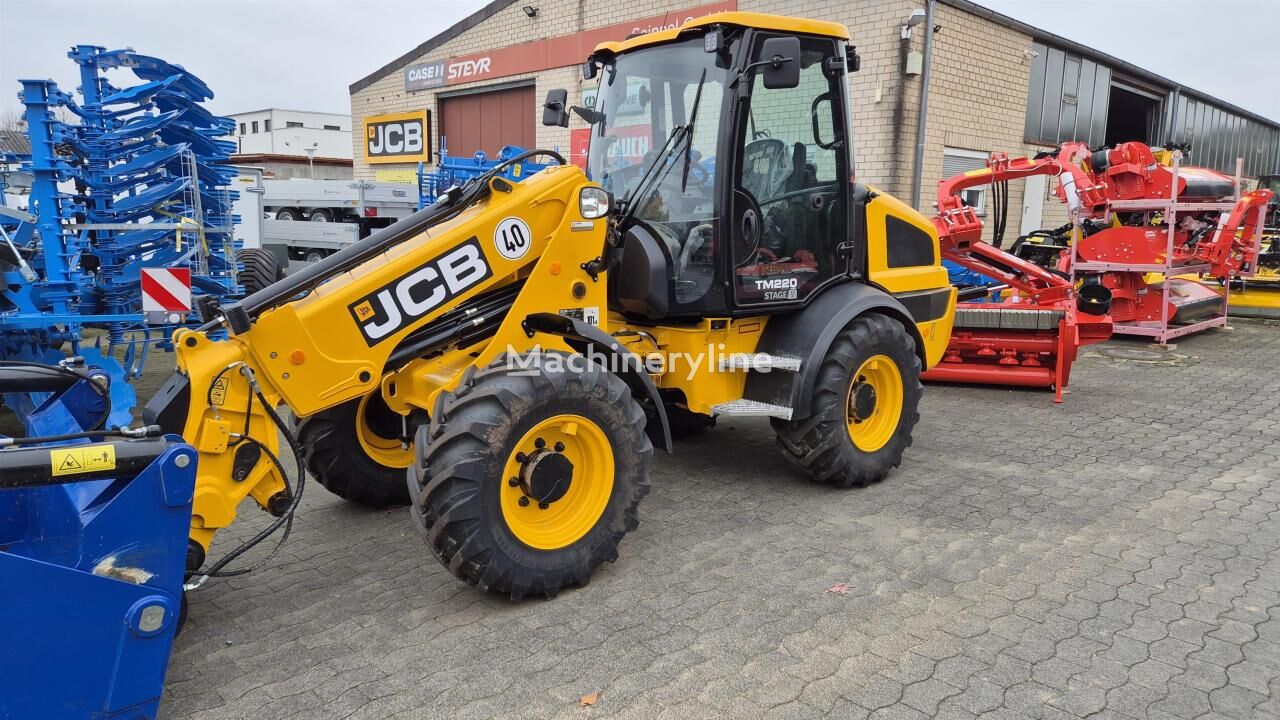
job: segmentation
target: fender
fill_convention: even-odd
[[[873,286],[857,282],[845,282],[824,292],[800,312],[771,317],[756,351],[777,355],[801,358],[800,370],[795,373],[784,372],[750,373],[746,383],[744,398],[792,408],[795,419],[807,417],[819,367],[836,335],[860,315],[870,312],[886,315],[902,323],[915,341],[915,351],[921,359],[922,367],[927,365],[922,338],[910,311],[895,297]]]
[[[619,375],[627,384],[635,397],[648,399],[656,415],[646,425],[646,432],[654,445],[670,453],[673,449],[669,423],[663,402],[653,381],[638,362],[627,360],[635,356],[617,341],[599,328],[582,321],[552,313],[535,313],[526,317],[522,324],[526,332],[540,332],[561,337],[577,352],[585,354],[589,345],[597,352],[617,357],[621,360],[616,366],[624,369]]]

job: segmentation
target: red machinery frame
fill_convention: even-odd
[[[1059,175],[1058,195],[1074,210],[1105,205],[1105,195],[1080,167],[1078,158],[1088,147],[1077,143],[1065,144],[1057,154],[1010,160],[1005,154],[993,155],[985,170],[977,170],[942,181],[938,188],[937,215],[933,218],[944,259],[993,279],[1010,291],[1002,302],[958,302],[956,325],[943,360],[923,375],[926,380],[1055,388],[1054,402],[1061,402],[1069,383],[1071,367],[1081,346],[1109,339],[1113,327],[1107,312],[1109,298],[1103,291],[1088,292],[1082,306],[1070,278],[1022,259],[981,240],[983,225],[974,209],[964,204],[958,193],[972,187],[1041,175]]]
[[[1271,191],[1257,190],[1240,197],[1210,233],[1205,225],[1167,228],[1114,224],[1084,237],[1073,237],[1071,248],[1063,253],[1056,272],[1018,257],[981,240],[983,224],[974,209],[965,205],[959,194],[965,189],[1040,175],[1058,176],[1057,195],[1067,205],[1075,228],[1084,219],[1114,220],[1113,212],[1156,199],[1188,196],[1222,197],[1224,188],[1235,193],[1235,181],[1222,174],[1198,168],[1179,171],[1159,162],[1150,147],[1136,141],[1093,153],[1082,143],[1065,143],[1057,152],[1009,160],[1006,154],[993,154],[986,168],[949,178],[939,183],[935,223],[943,258],[998,282],[996,288],[979,288],[982,296],[997,288],[1006,291],[998,302],[958,302],[956,325],[942,362],[922,375],[927,380],[1055,388],[1054,400],[1061,403],[1079,347],[1108,340],[1115,328],[1112,307],[1113,293],[1125,320],[1136,312],[1133,297],[1160,300],[1161,294],[1136,292],[1146,288],[1143,269],[1128,269],[1134,265],[1188,267],[1218,278],[1232,278],[1253,268]],[[1151,241],[1156,236],[1173,238],[1174,255],[1170,258],[1165,240]],[[1099,272],[1089,275],[1071,274],[1088,267]]]

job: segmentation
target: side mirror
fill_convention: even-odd
[[[582,65],[582,76],[584,80],[590,80],[596,77],[598,68],[595,62],[591,60],[589,60]]]
[[[568,91],[564,89],[553,89],[548,91],[543,108],[542,125],[550,126],[568,127],[569,119],[569,112],[567,106]]]
[[[760,64],[763,68],[762,77],[763,86],[767,89],[781,89],[794,88],[799,85],[800,71],[800,40],[796,37],[775,37],[766,39],[762,46]]]

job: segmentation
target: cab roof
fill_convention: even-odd
[[[682,32],[712,25],[726,25],[791,33],[824,36],[847,41],[850,33],[845,24],[762,13],[732,11],[715,13],[691,20],[679,27],[637,36],[621,41],[609,41],[598,44],[594,51],[614,54],[675,40]]]

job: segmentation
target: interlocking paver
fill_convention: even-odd
[[[1280,378],[1280,330],[1275,323],[1237,322],[1235,330],[1180,339],[1173,363],[1149,364],[1107,356],[1107,345],[1089,349],[1077,365],[1067,403],[1055,407],[1046,393],[957,386],[928,387],[913,447],[887,482],[853,493],[812,485],[788,471],[766,422],[730,420],[654,462],[652,492],[616,564],[603,567],[588,587],[545,601],[508,602],[461,585],[432,559],[402,510],[372,512],[348,506],[314,486],[307,492],[289,544],[263,571],[207,585],[191,597],[191,618],[173,653],[162,717],[338,719],[506,717],[533,718],[897,718],[1256,718],[1280,716]],[[213,557],[262,527],[267,518],[246,505],[239,522],[218,538]],[[579,697],[595,692],[597,704],[580,708]],[[847,583],[847,595],[826,593],[834,583]]]

